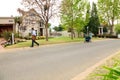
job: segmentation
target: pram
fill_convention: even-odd
[[[90,42],[91,40],[90,36],[86,36],[85,38],[85,42]]]

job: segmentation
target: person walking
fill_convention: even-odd
[[[34,47],[34,43],[38,45],[39,47],[39,43],[35,41],[36,39],[36,32],[33,27],[31,32],[32,38],[32,43],[31,47]]]
[[[92,38],[94,34],[91,32],[89,34],[90,37],[90,41],[92,41]]]

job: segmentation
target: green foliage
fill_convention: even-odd
[[[83,29],[83,28],[86,24],[87,22],[88,24],[89,19],[88,21],[89,17],[89,14],[85,14],[86,12],[90,12],[85,10],[90,8],[90,5],[87,0],[64,0],[62,1],[61,10],[61,17],[62,25],[63,25],[68,29],[70,30],[67,30],[71,32],[71,34],[75,32],[72,31],[75,30],[79,33],[84,30]]]
[[[95,3],[93,3],[91,15],[90,20],[88,24],[88,31],[91,31],[96,37],[98,33],[98,28],[100,25],[100,24],[97,12],[97,8]],[[86,27],[87,27],[87,26],[86,25]]]
[[[8,41],[11,37],[12,32],[8,31],[3,31],[2,36],[2,38],[3,36],[5,40]]]
[[[120,0],[98,0],[98,6],[100,18],[100,22],[108,22],[108,24],[110,28],[110,33],[113,33],[114,25],[114,21],[120,18],[120,13],[119,15],[120,9]]]
[[[15,23],[18,23],[20,25],[22,22],[22,17],[15,17],[14,19]]]
[[[120,68],[119,64],[120,66],[120,61],[118,60],[114,60],[115,63],[111,65],[112,67],[103,66],[103,68],[107,70],[105,73],[101,74],[97,75],[99,76],[102,76],[103,77],[102,80],[120,80]]]
[[[73,40],[72,41],[70,37],[57,37],[53,38],[49,38],[49,41],[46,41],[42,39],[36,41],[38,42],[42,45],[55,44],[59,43],[60,45],[60,43],[73,42],[79,42],[84,40],[84,38],[76,38]],[[6,47],[8,48],[12,48],[25,47],[29,47],[31,43],[31,40],[26,40],[26,42],[23,42],[19,43],[9,46]],[[42,37],[45,38],[45,36]]]
[[[45,36],[37,36],[36,38],[37,40],[41,39],[45,39]]]
[[[52,23],[48,23],[48,28],[50,28],[51,24]]]
[[[76,31],[79,33],[83,31],[83,29],[86,24],[86,22],[82,19],[83,20],[79,20],[82,18],[77,18],[74,23]]]
[[[56,31],[63,31],[64,28],[60,25],[57,27],[56,25],[53,29]]]
[[[104,69],[108,70],[108,73],[104,74],[100,74],[99,76],[103,76],[103,79],[101,80],[120,80],[120,66],[115,66],[111,68],[109,67],[104,66]]]
[[[115,25],[115,30],[117,34],[120,34],[120,24],[116,24],[118,25]]]
[[[19,38],[19,33],[14,33],[14,37],[16,38]]]

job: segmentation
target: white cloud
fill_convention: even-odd
[[[7,16],[8,17],[12,15],[15,16],[19,15],[19,13],[17,11],[18,8],[21,7],[21,1],[23,0],[1,0],[0,3],[0,17],[3,16]],[[90,2],[94,2],[92,1],[97,2],[97,0],[96,0],[90,0]],[[60,1],[61,1],[62,0],[60,0]]]

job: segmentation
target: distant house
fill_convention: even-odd
[[[14,19],[13,17],[0,17],[0,37],[1,35],[4,31],[8,31],[15,32],[16,28],[15,24]]]
[[[18,9],[19,13],[23,14],[22,15],[22,22],[19,27],[20,28],[16,30],[20,30],[19,31],[21,35],[21,36],[26,37],[24,36],[29,36],[29,33],[31,33],[31,28],[34,28],[36,30],[36,34],[39,36],[45,36],[45,31],[44,24],[43,20],[39,17],[38,13],[33,9],[31,9],[28,11],[24,11],[20,9]]]

